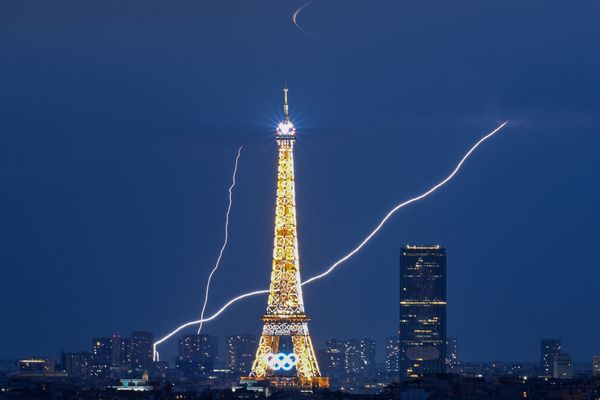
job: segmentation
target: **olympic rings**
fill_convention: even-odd
[[[297,365],[298,361],[298,356],[294,353],[287,354],[283,353],[273,354],[275,353],[270,353],[265,356],[266,363],[272,370],[276,371],[281,370],[285,371],[289,371]]]

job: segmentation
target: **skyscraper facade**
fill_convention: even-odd
[[[554,359],[555,355],[561,351],[561,343],[559,339],[541,339],[541,357],[540,361],[541,377],[554,377]]]
[[[62,361],[65,371],[69,376],[74,377],[84,377],[89,375],[92,362],[92,354],[85,352],[78,352],[76,353],[64,353],[62,357],[63,361]]]
[[[227,337],[227,367],[233,372],[243,374],[247,374],[250,372],[258,345],[257,337],[255,335],[246,334]]]
[[[342,341],[335,339],[331,339],[326,342],[322,352],[320,354],[322,355],[321,360],[323,372],[326,375],[334,378],[342,376],[345,372],[344,345]]]
[[[95,365],[103,365],[109,368],[112,364],[112,349],[111,338],[94,338],[92,341],[92,360]]]
[[[147,370],[152,366],[153,358],[153,334],[150,332],[142,331],[132,332],[130,339],[130,356],[131,366],[134,368],[146,369]]]
[[[389,374],[399,374],[399,357],[400,351],[399,347],[400,345],[400,341],[398,336],[394,336],[386,339],[385,344],[385,372]]]
[[[218,338],[207,334],[193,334],[189,335],[184,335],[179,341],[179,356],[178,365],[180,369],[195,372],[208,372],[213,370],[218,358]]]
[[[348,339],[343,341],[344,357],[344,363],[345,373],[351,375],[370,375],[374,373],[376,369],[376,346],[374,341],[370,339]]]
[[[131,347],[129,338],[122,337],[118,335],[114,335],[110,338],[112,349],[112,363],[113,367],[122,367],[129,366],[131,362],[130,357],[130,347]]]
[[[402,377],[407,378],[418,377],[424,374],[439,373],[445,372],[446,350],[446,250],[437,244],[436,246],[406,246],[401,249],[400,261],[400,373]]]
[[[152,360],[148,360],[140,352],[148,352],[152,353],[152,334],[148,332],[134,332],[132,337],[136,336],[135,345],[135,349],[137,357],[134,363],[131,356],[133,350],[131,344],[131,340],[118,335],[102,338],[94,338],[92,342],[92,359],[89,368],[89,375],[96,377],[107,377],[111,367],[126,367],[143,368],[147,369],[150,367]]]
[[[92,363],[89,369],[89,374],[94,377],[99,378],[104,378],[108,377],[110,369],[112,365],[112,349],[111,338],[107,337],[108,338],[94,338],[92,341]]]
[[[572,360],[570,354],[563,352],[559,352],[554,355],[553,364],[553,377],[557,379],[571,379],[573,376],[572,364]]]

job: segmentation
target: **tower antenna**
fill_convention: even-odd
[[[289,115],[288,96],[288,90],[287,81],[283,90],[284,94],[284,110],[285,120],[286,122],[289,121]]]

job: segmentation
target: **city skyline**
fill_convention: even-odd
[[[183,334],[177,337],[178,351],[166,360],[152,362],[152,332],[136,331],[127,336],[119,335],[92,338],[87,349],[61,351],[58,357],[41,357],[33,355],[15,360],[0,360],[0,373],[10,371],[19,366],[19,370],[25,365],[24,371],[38,371],[42,362],[48,372],[67,372],[70,377],[81,378],[103,379],[119,371],[148,371],[155,377],[158,372],[163,373],[166,368],[194,376],[227,373],[233,382],[237,382],[240,376],[246,376],[251,371],[260,335],[250,334],[240,334],[219,338],[207,333]],[[458,338],[448,337],[446,343],[448,347],[444,368],[434,372],[414,371],[424,376],[444,375],[444,371],[459,376],[510,376],[560,380],[594,376],[598,376],[600,355],[583,362],[574,362],[567,351],[561,346],[559,339],[540,339],[539,362],[521,361],[504,362],[500,361],[474,362],[462,359],[458,347]],[[348,378],[360,381],[377,378],[392,382],[409,378],[399,372],[404,363],[401,336],[387,338],[385,348],[379,348],[372,338],[331,338],[316,350],[324,371],[330,378],[334,388]],[[376,355],[382,355],[384,360],[377,359]]]
[[[593,334],[600,325],[587,314],[598,305],[594,293],[600,270],[585,251],[566,251],[597,240],[599,190],[594,184],[600,150],[596,69],[600,66],[600,58],[588,50],[600,39],[595,20],[597,5],[587,1],[572,9],[551,1],[538,6],[512,1],[483,7],[470,2],[452,9],[443,3],[369,6],[351,0],[338,19],[335,2],[320,2],[302,12],[302,26],[317,36],[304,35],[289,20],[297,4],[269,0],[262,6],[235,1],[240,10],[232,15],[224,4],[167,4],[153,0],[117,6],[111,2],[80,7],[61,0],[50,6],[38,0],[31,9],[14,1],[0,5],[1,46],[6,57],[0,101],[0,263],[4,272],[0,303],[7,305],[3,321],[11,328],[0,331],[0,357],[17,358],[35,354],[56,357],[57,351],[88,348],[88,339],[141,330],[160,337],[181,322],[199,317],[205,282],[221,243],[227,192],[237,148],[244,144],[231,218],[231,240],[213,284],[208,313],[236,294],[264,287],[271,273],[275,128],[280,119],[280,90],[286,80],[293,89],[293,121],[299,132],[296,176],[303,279],[315,275],[353,248],[392,205],[421,193],[445,175],[470,144],[501,121],[511,120],[510,129],[476,152],[456,179],[427,199],[401,211],[364,250],[325,280],[306,286],[306,306],[315,322],[310,329],[318,348],[332,338],[373,338],[380,350],[397,329],[399,274],[396,254],[403,245],[439,243],[448,249],[448,335],[459,339],[464,360],[537,360],[541,338],[559,338],[573,361],[585,361],[600,353],[600,344]],[[202,329],[218,337],[260,331],[265,296],[242,302]],[[178,343],[168,343],[164,354],[176,354]],[[589,322],[589,330],[572,330]]]

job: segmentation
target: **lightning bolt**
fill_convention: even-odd
[[[479,146],[502,130],[508,124],[508,120],[477,141],[462,158],[450,174],[441,181],[433,186],[425,192],[415,197],[401,203],[396,206],[387,213],[379,223],[354,249],[334,263],[326,270],[322,273],[312,277],[302,283],[303,286],[313,282],[326,276],[333,272],[339,265],[346,261],[363,248],[380,230],[389,219],[400,209],[425,198],[433,193],[453,179],[460,170],[465,162]],[[155,358],[159,355],[156,351],[157,346],[167,340],[180,331],[190,326],[210,321],[216,318],[220,315],[233,304],[245,298],[269,293],[268,289],[251,292],[241,295],[232,299],[211,316],[203,319],[186,323],[180,326],[161,339],[154,343]]]
[[[464,163],[470,156],[482,143],[490,138],[500,131],[509,122],[507,120],[491,132],[480,139],[463,157],[452,172],[445,179],[438,183],[422,194],[399,204],[386,214],[380,222],[362,242],[348,254],[337,261],[329,267],[326,271],[303,282],[302,285],[306,285],[314,281],[322,278],[328,275],[336,269],[339,265],[347,260],[363,248],[371,238],[377,234],[383,226],[397,211],[406,206],[416,202],[430,195],[448,182],[453,179],[455,175],[459,172]]]
[[[225,234],[224,241],[219,253],[215,264],[209,275],[207,282],[204,301],[201,313],[199,325],[197,333],[200,334],[203,326],[204,315],[208,300],[211,281],[214,274],[218,269],[225,249],[228,243],[229,219],[232,203],[232,191],[236,184],[236,178],[239,160],[243,146],[240,146],[237,153],[232,178],[232,182],[228,190],[228,204],[225,221]]]
[[[292,16],[292,21],[295,26],[301,31],[309,35],[312,35],[312,33],[302,28],[299,24],[297,20],[298,17],[301,12],[308,6],[315,2],[317,0],[311,0],[305,3],[294,12]]]

